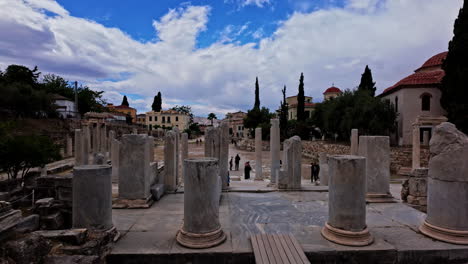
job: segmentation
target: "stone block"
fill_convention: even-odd
[[[42,229],[53,230],[60,229],[62,228],[64,224],[64,220],[63,216],[60,212],[56,212],[48,215],[42,216],[41,216],[40,220]]]
[[[156,184],[152,186],[150,192],[151,190],[152,197],[153,195],[154,200],[158,201],[164,195],[165,191],[164,184]]]
[[[35,214],[33,214],[24,218],[16,225],[15,230],[16,232],[23,233],[27,233],[35,231],[38,229],[39,229],[40,219],[39,215]]]
[[[52,246],[50,242],[42,237],[34,234],[30,234],[16,240],[8,241],[4,246],[6,255],[18,264],[41,263],[43,259],[49,252]]]
[[[87,229],[81,228],[83,229],[68,229],[64,230],[38,231],[34,232],[34,234],[36,234],[45,238],[58,241],[64,242],[70,244],[76,245],[80,245],[84,243],[87,237]]]
[[[427,196],[427,179],[425,178],[420,178],[412,177],[408,179],[409,194],[415,196]]]
[[[68,256],[53,255],[51,256],[46,256],[44,260],[44,264],[97,264],[102,263],[102,262],[98,256],[75,255]]]
[[[49,197],[47,198],[43,198],[36,201],[35,204],[37,206],[46,206],[50,207],[54,201],[55,199],[53,197]]]

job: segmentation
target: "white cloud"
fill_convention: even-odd
[[[217,42],[205,48],[196,49],[197,34],[206,29],[211,7],[184,5],[178,8],[169,10],[167,14],[153,22],[156,41],[142,42],[133,39],[118,28],[109,28],[90,20],[70,16],[65,9],[52,0],[0,0],[0,67],[4,68],[9,64],[38,65],[42,72],[55,72],[70,79],[84,82],[94,89],[104,90],[110,102],[119,104],[123,94],[139,95],[135,100],[129,98],[130,104],[140,111],[149,111],[154,95],[160,90],[163,96],[163,107],[169,107],[178,104],[190,104],[196,113],[204,116],[211,111],[222,116],[227,111],[246,110],[253,105],[255,76],[259,76],[261,103],[272,110],[277,108],[281,97],[281,89],[285,83],[288,88],[288,96],[296,93],[300,73],[304,71],[306,94],[321,99],[323,90],[334,83],[341,88],[351,88],[357,85],[366,64],[372,69],[379,92],[410,73],[432,55],[447,49],[447,45],[452,36],[453,23],[462,4],[461,0],[450,1],[430,0],[349,0],[344,8],[328,8],[307,13],[295,13],[282,22],[272,36],[254,34],[259,38],[259,43],[238,44],[234,41]],[[249,34],[249,24],[229,28],[230,36]],[[266,5],[271,1],[253,1],[248,3]],[[44,10],[57,14],[51,17]]]
[[[264,7],[264,5],[270,4],[270,0],[244,0],[242,5],[244,6],[251,5],[255,5],[259,7]]]

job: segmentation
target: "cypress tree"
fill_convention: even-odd
[[[446,58],[441,68],[446,72],[441,84],[442,95],[440,102],[442,106],[447,112],[448,120],[456,125],[458,129],[468,135],[468,48],[468,6],[467,1],[464,1],[464,6],[460,9],[458,17],[455,21],[454,26],[454,34],[453,39],[449,42],[448,53]]]
[[[375,84],[376,84],[373,80],[372,74],[370,69],[367,64],[364,72],[361,77],[361,81],[358,87],[358,90],[363,91],[368,91],[371,96],[375,96],[375,93],[376,89]]]
[[[152,106],[152,110],[156,112],[160,112],[162,108],[162,101],[161,94],[159,91],[158,93],[154,98]]]
[[[129,104],[126,96],[124,94],[123,100],[121,104],[122,105],[129,107]]]
[[[259,90],[258,78],[259,77],[256,77],[255,90],[255,98],[254,109],[255,109],[259,110],[260,108]]]
[[[285,138],[287,133],[288,112],[288,105],[286,101],[286,86],[284,86],[284,88],[282,90],[283,97],[283,101],[281,102],[280,115],[280,129],[282,138]]]
[[[297,120],[300,121],[305,121],[306,118],[305,113],[305,104],[304,85],[304,78],[303,73],[301,73],[299,86],[298,89],[297,102],[298,100],[297,107]]]

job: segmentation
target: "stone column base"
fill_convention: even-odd
[[[212,232],[199,234],[187,232],[183,230],[183,228],[180,229],[177,234],[176,237],[177,242],[183,246],[189,248],[201,249],[206,248],[210,248],[222,244],[226,239],[226,235],[220,227],[220,228]]]
[[[425,220],[419,228],[420,232],[429,237],[442,241],[450,243],[464,245],[468,245],[468,231],[462,231],[444,228],[440,227],[430,224]]]
[[[380,193],[366,193],[366,202],[369,203],[392,203],[396,202],[395,200],[390,193],[378,194]]]
[[[369,245],[373,242],[373,238],[366,227],[363,231],[358,232],[348,231],[332,227],[332,226],[325,222],[325,225],[321,231],[322,236],[326,239],[332,242],[343,245],[350,246],[360,247]]]

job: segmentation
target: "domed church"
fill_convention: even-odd
[[[427,144],[432,134],[432,131],[435,126],[447,120],[445,116],[446,112],[440,105],[441,92],[439,88],[442,80],[445,74],[441,67],[443,62],[447,55],[447,52],[442,52],[428,59],[420,68],[416,69],[414,73],[404,78],[392,86],[384,90],[378,97],[390,100],[394,105],[398,114],[396,127],[397,126],[396,132],[392,137],[392,142],[401,145],[411,145],[413,138],[413,127],[419,130],[420,142]]]

